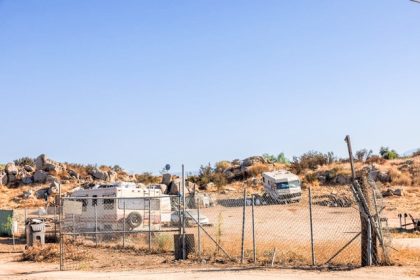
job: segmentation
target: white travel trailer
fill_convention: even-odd
[[[151,228],[155,230],[166,224],[170,224],[171,220],[171,197],[168,195],[164,195],[160,189],[150,188],[139,188],[135,183],[116,183],[107,185],[98,185],[85,189],[79,189],[74,191],[69,198],[64,200],[65,223],[71,227],[71,223],[77,223],[72,226],[77,228],[81,231],[90,231],[95,229],[99,231],[132,230],[145,230],[149,228],[149,222]],[[82,209],[75,210],[76,214],[71,214],[74,205]],[[66,201],[68,206],[66,211]]]
[[[277,202],[299,202],[301,198],[301,184],[300,180],[298,176],[288,171],[284,170],[278,170],[280,171],[266,172],[262,174],[265,192],[265,195],[271,199]]]

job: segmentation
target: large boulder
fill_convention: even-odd
[[[89,173],[94,179],[106,181],[109,180],[109,177],[107,172],[99,170],[100,169],[94,169],[89,172]]]
[[[60,188],[60,184],[57,182],[55,181],[51,183],[49,188],[48,191],[48,195],[56,194],[58,193]]]
[[[36,170],[40,170],[50,172],[58,172],[62,170],[63,168],[60,164],[60,163],[54,161],[48,158],[45,154],[42,154],[35,159]]]
[[[165,173],[163,174],[162,175],[162,182],[160,183],[167,185],[165,186],[169,186],[169,185],[171,181],[172,175],[169,173]]]
[[[113,170],[109,170],[108,173],[108,180],[111,182],[115,182],[117,179],[118,173]]]
[[[33,177],[31,176],[24,176],[21,180],[23,184],[28,185],[33,183]]]
[[[350,183],[350,177],[347,176],[342,174],[340,174],[336,176],[335,181],[337,184],[341,185],[345,185]]]
[[[266,163],[266,160],[261,156],[251,156],[253,157],[249,157],[243,160],[241,164],[241,167],[248,167],[253,165],[257,163]]]
[[[46,183],[50,183],[57,182],[57,178],[55,176],[51,175],[48,174],[45,180]]]
[[[80,176],[79,175],[76,171],[72,170],[68,170],[68,172],[69,176],[75,179],[79,179]]]
[[[38,170],[34,173],[33,178],[34,182],[37,183],[45,183],[48,175],[45,171],[41,170]]]
[[[9,173],[7,177],[8,179],[7,184],[9,185],[14,184],[17,180],[17,175],[10,174]]]
[[[8,175],[12,175],[16,176],[18,174],[18,170],[17,166],[13,163],[9,163],[5,166],[5,170]]]
[[[398,196],[403,196],[403,190],[401,189],[397,189],[393,191],[393,195]]]
[[[390,189],[385,190],[387,191],[382,192],[382,196],[385,197],[389,197],[394,195],[394,192]]]
[[[4,172],[0,172],[0,185],[7,185],[8,181],[8,177],[6,173]]]
[[[391,182],[391,178],[390,175],[384,172],[379,172],[377,175],[377,180],[381,182],[382,183],[386,183]]]
[[[48,159],[46,155],[44,154],[42,154],[38,156],[35,160],[35,165],[37,170],[44,170],[45,164],[47,163]]]
[[[34,169],[35,168],[29,165],[25,165],[24,168],[25,171],[30,172],[31,172],[31,173],[35,171]]]
[[[24,191],[22,195],[23,199],[28,199],[32,197],[33,197],[33,192],[31,189],[27,191]]]

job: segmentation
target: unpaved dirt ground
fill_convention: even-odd
[[[342,271],[338,271],[294,269],[272,269],[261,267],[242,267],[237,264],[222,264],[214,263],[200,264],[189,262],[174,262],[172,256],[168,254],[153,255],[125,254],[126,260],[130,260],[130,265],[123,265],[124,258],[115,250],[107,248],[96,249],[101,252],[94,261],[76,271],[59,271],[58,262],[49,263],[41,262],[37,263],[20,261],[23,244],[15,245],[15,253],[12,245],[6,239],[1,239],[0,246],[0,279],[22,280],[41,279],[127,279],[163,279],[167,280],[174,279],[212,279],[219,278],[223,279],[230,278],[234,279],[255,280],[262,279],[266,280],[277,279],[313,279],[317,280],[328,279],[420,279],[420,266],[415,264],[408,266],[398,266],[365,268]]]
[[[132,271],[114,272],[88,271],[57,271],[57,265],[53,264],[23,263],[15,261],[19,254],[0,254],[0,279],[21,280],[43,279],[48,280],[58,279],[62,280],[69,279],[111,279],[132,280],[136,279],[159,280],[164,279],[168,280],[203,279],[225,279],[229,278],[233,279],[254,280],[265,279],[263,280],[280,279],[309,279],[313,280],[336,279],[373,279],[384,280],[399,279],[403,280],[408,279],[420,279],[420,269],[413,267],[378,267],[358,269],[347,271],[320,271],[285,269],[256,269],[242,268],[232,269],[224,268],[220,269],[214,268],[186,268],[182,269],[174,268],[164,268]]]

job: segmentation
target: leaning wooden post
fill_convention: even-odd
[[[361,227],[361,266],[367,266],[368,264],[367,249],[368,245],[367,230],[366,220],[368,219],[367,214],[362,204],[359,194],[361,194],[360,190],[355,189],[357,186],[355,170],[354,166],[352,149],[350,137],[348,134],[345,138],[347,144],[349,156],[352,178],[352,183],[351,188],[356,201],[358,203],[360,215]]]

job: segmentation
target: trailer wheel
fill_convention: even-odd
[[[127,225],[132,229],[133,229],[141,225],[142,221],[142,217],[140,213],[136,212],[132,212],[127,216],[126,221]]]

